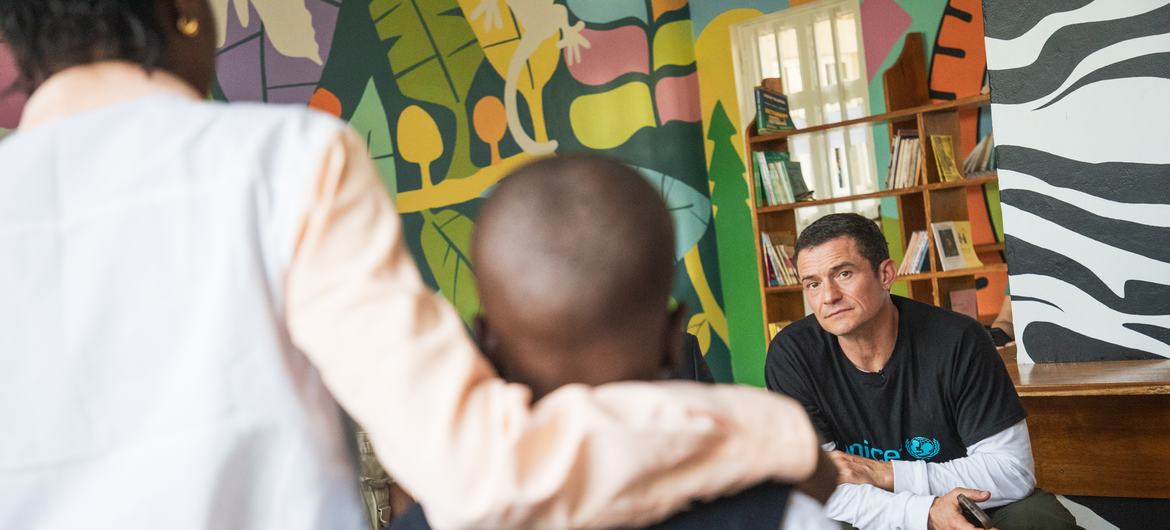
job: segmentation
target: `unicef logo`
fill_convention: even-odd
[[[937,439],[922,437],[916,437],[906,440],[904,445],[907,451],[915,458],[921,460],[928,460],[937,455],[940,450],[940,445]]]

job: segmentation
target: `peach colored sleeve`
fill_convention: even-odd
[[[798,482],[812,474],[818,449],[816,434],[801,407],[793,401],[755,388],[684,383],[619,383],[593,388],[575,385],[562,388],[531,406],[528,388],[500,380],[474,347],[454,309],[425,286],[403,242],[399,217],[379,181],[361,140],[348,128],[331,142],[310,201],[287,279],[287,319],[292,338],[318,368],[335,399],[368,430],[382,463],[425,507],[434,527],[596,527],[645,524],[663,518],[695,498],[711,498],[767,478]]]

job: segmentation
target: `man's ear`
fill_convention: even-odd
[[[666,335],[662,341],[664,348],[662,355],[662,367],[665,373],[673,373],[681,361],[683,342],[684,322],[687,312],[686,304],[680,301],[674,309],[668,310],[667,323],[665,330]]]
[[[883,287],[886,291],[890,291],[897,275],[897,266],[892,259],[887,258],[879,264],[877,273]]]

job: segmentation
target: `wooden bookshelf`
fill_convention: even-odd
[[[748,139],[750,144],[764,144],[793,136],[825,131],[840,128],[872,123],[889,122],[913,118],[918,115],[927,112],[933,112],[959,110],[986,105],[990,100],[989,95],[978,95],[943,103],[920,105],[916,107],[827,124],[823,124],[804,128],[752,136]]]
[[[996,174],[967,178],[959,181],[930,184],[884,190],[869,193],[796,202],[769,206],[757,207],[756,211],[757,215],[761,215],[788,210],[839,203],[886,197],[890,197],[914,193],[920,193],[926,190],[940,190],[952,188],[964,188],[972,186],[981,186],[988,183],[998,181]]]
[[[912,186],[855,195],[757,207],[755,182],[757,178],[752,163],[747,164],[753,185],[749,187],[754,214],[753,221],[765,330],[769,322],[796,321],[805,315],[802,287],[798,285],[768,286],[764,274],[764,255],[760,239],[760,232],[797,234],[796,212],[800,209],[839,203],[893,197],[897,205],[901,244],[906,244],[915,230],[924,230],[930,238],[926,270],[916,274],[900,276],[895,280],[904,284],[910,297],[926,303],[949,308],[951,291],[974,288],[976,275],[1007,272],[1007,264],[997,263],[967,269],[943,271],[929,225],[936,222],[970,220],[966,196],[968,188],[998,182],[996,173],[966,176],[958,181],[946,182],[940,177],[929,141],[923,141],[920,146],[921,167]],[[888,112],[865,117],[793,130],[757,135],[754,120],[744,133],[749,162],[755,151],[786,151],[789,137],[861,125],[887,123],[891,132],[900,129],[916,129],[923,140],[934,134],[948,134],[960,145],[959,113],[988,105],[990,96],[980,95],[939,103],[931,103],[928,96],[921,34],[910,34],[899,58],[883,76]],[[1003,243],[976,246],[977,253],[1003,252]],[[903,248],[891,249],[891,255],[900,254]],[[965,155],[955,148],[956,158]]]

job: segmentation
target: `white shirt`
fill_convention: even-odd
[[[957,487],[989,491],[993,495],[989,501],[979,503],[981,507],[997,507],[1022,499],[1031,493],[1035,485],[1034,464],[1026,421],[1022,421],[969,447],[967,456],[942,463],[930,463],[922,461],[893,461],[894,491],[890,492],[871,485],[843,484],[838,486],[826,505],[829,517],[849,524],[861,530],[926,530],[929,510],[935,498],[944,495]],[[834,450],[834,443],[824,445],[826,451]]]
[[[530,405],[529,389],[500,380],[472,345],[456,312],[424,285],[402,239],[399,221],[361,139],[341,122],[303,108],[209,103],[175,77],[116,62],[67,69],[48,80],[29,99],[20,129],[0,142],[0,351],[0,529],[46,529],[73,526],[126,529],[266,529],[359,528],[365,525],[338,402],[366,428],[383,465],[424,505],[437,528],[634,526],[663,519],[695,498],[709,498],[768,479],[797,482],[811,475],[818,447],[812,426],[799,404],[760,389],[690,383],[618,383],[592,388],[571,384]]]

